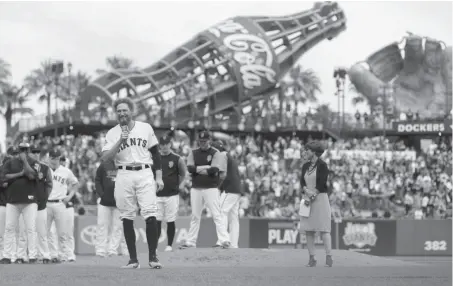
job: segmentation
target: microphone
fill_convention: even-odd
[[[129,132],[129,129],[127,124],[125,125],[121,125],[122,132]],[[127,139],[122,140],[124,141]]]

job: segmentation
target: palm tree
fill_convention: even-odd
[[[52,71],[51,67],[53,63],[49,60],[41,62],[40,68],[32,70],[30,74],[24,79],[25,86],[31,95],[39,95],[39,101],[47,101],[47,107],[48,123],[50,123],[51,114],[51,109],[52,91],[55,90],[55,75]]]
[[[107,66],[109,70],[128,69],[137,69],[137,67],[134,67],[134,63],[132,59],[127,58],[120,55],[115,55],[106,58],[106,66]],[[107,73],[107,71],[102,69],[99,69],[95,71],[99,74],[103,74]]]
[[[361,103],[365,103],[366,102],[369,104],[364,95],[361,94],[356,88],[354,84],[350,83],[348,87],[350,93],[351,91],[354,95],[354,96],[351,100],[353,105],[355,106]]]
[[[294,99],[303,103],[308,102],[317,102],[317,94],[321,92],[321,81],[318,75],[311,69],[304,69],[301,65],[297,65],[290,70],[289,73],[290,80],[287,83],[288,87],[292,87],[294,91]]]
[[[9,79],[11,76],[11,68],[9,63],[0,58],[0,89],[4,87],[8,84]]]
[[[9,83],[4,82],[1,89],[0,96],[0,112],[5,118],[6,123],[7,127],[7,135],[11,135],[11,132],[13,116],[17,114],[25,115],[26,114],[33,114],[33,109],[22,106],[29,98],[30,93],[25,91],[24,85],[19,88]]]

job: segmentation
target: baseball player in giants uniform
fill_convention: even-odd
[[[241,197],[240,188],[241,190],[240,181],[240,176],[238,166],[238,164],[234,158],[226,152],[223,142],[217,141],[212,145],[227,157],[227,172],[226,177],[220,188],[222,192],[220,199],[220,204],[224,226],[229,230],[230,238],[231,248],[238,248],[239,232],[239,202]],[[220,242],[216,243],[220,245]]]
[[[52,263],[59,263],[59,252],[58,245],[60,246],[62,255],[61,260],[64,261],[74,262],[75,258],[71,252],[69,238],[71,230],[71,225],[67,225],[67,214],[66,205],[73,196],[76,191],[78,184],[78,180],[70,169],[60,165],[60,161],[61,153],[57,150],[52,150],[49,154],[50,159],[49,163],[52,170],[53,187],[48,199],[47,206],[47,215],[48,241]],[[59,242],[53,241],[51,231],[52,223],[55,223],[56,230]]]
[[[133,222],[137,212],[137,203],[140,209],[140,213],[146,222],[146,234],[149,251],[149,267],[158,269],[162,267],[157,257],[156,251],[158,242],[157,231],[157,205],[156,192],[161,190],[164,186],[162,178],[161,157],[158,148],[158,141],[150,124],[132,120],[132,115],[135,106],[130,98],[122,98],[114,101],[114,108],[117,114],[119,124],[114,127],[107,132],[101,160],[105,161],[114,159],[118,170],[115,185],[115,199],[123,224],[123,230],[130,257],[129,263],[122,268],[140,268],[136,251],[136,239]],[[156,169],[156,179],[154,179],[152,168]]]
[[[0,262],[5,263],[8,259],[3,260],[4,241],[4,237],[6,217],[6,209],[7,199],[6,195],[8,184],[8,182],[4,176],[3,168],[5,164],[8,160],[12,158],[16,158],[19,152],[18,148],[14,147],[9,147],[7,151],[7,155],[4,159],[0,168]],[[16,258],[15,250],[10,260],[15,260]],[[14,240],[13,249],[16,249],[16,240]]]
[[[118,255],[118,248],[121,248],[121,253],[124,255],[128,255],[127,247],[123,242],[124,238],[122,226],[120,218],[120,214],[115,201],[114,195],[115,181],[117,173],[117,169],[112,159],[100,164],[96,172],[95,183],[96,188],[95,189],[100,199],[98,204],[97,221],[97,234],[96,255],[101,257]]]
[[[2,169],[5,177],[8,181],[7,195],[6,216],[4,240],[4,258],[1,263],[9,264],[15,251],[14,247],[16,238],[16,231],[19,224],[19,217],[23,215],[27,237],[27,244],[29,252],[29,262],[34,264],[37,260],[36,235],[37,199],[37,177],[40,170],[39,162],[29,157],[29,147],[28,143],[21,143],[20,148],[20,153],[18,158],[13,158],[7,161]]]
[[[176,229],[175,222],[177,217],[179,206],[179,190],[183,188],[187,171],[185,163],[182,158],[171,151],[171,138],[168,136],[164,136],[159,139],[160,150],[162,161],[162,172],[164,184],[164,189],[157,194],[158,210],[157,220],[158,222],[158,237],[160,237],[162,224],[163,219],[167,221],[167,246],[164,251],[171,251]]]
[[[220,192],[218,188],[221,182],[225,177],[226,170],[225,157],[216,149],[210,146],[210,135],[206,130],[199,133],[199,147],[190,152],[187,161],[187,167],[188,171],[192,176],[192,188],[190,192],[190,198],[192,209],[190,228],[188,233],[186,242],[181,245],[180,249],[195,247],[197,241],[203,207],[203,200],[211,212],[216,228],[218,240],[221,248],[229,248],[230,244],[229,235],[226,228],[222,222],[222,217],[219,200],[220,198]]]

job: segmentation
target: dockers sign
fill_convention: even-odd
[[[451,128],[451,122],[446,121],[442,122],[443,121],[434,122],[394,122],[393,125],[394,130],[399,133],[412,134],[429,134],[446,133],[451,134],[452,129]]]

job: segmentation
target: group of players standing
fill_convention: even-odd
[[[132,224],[138,212],[146,221],[146,234],[149,251],[149,266],[154,269],[162,268],[156,253],[163,220],[167,223],[167,246],[164,251],[172,251],[176,228],[175,224],[179,206],[179,192],[185,185],[186,174],[189,173],[192,179],[192,187],[190,191],[192,214],[187,240],[180,245],[180,249],[196,247],[202,212],[206,206],[212,215],[216,228],[218,239],[215,248],[238,248],[239,232],[239,210],[240,190],[238,164],[226,151],[221,141],[211,142],[210,134],[205,131],[200,132],[198,138],[199,148],[192,150],[187,159],[187,163],[179,156],[171,151],[171,139],[168,135],[157,139],[150,124],[133,120],[134,105],[130,99],[124,98],[114,102],[114,108],[117,113],[119,124],[107,132],[100,165],[96,173],[96,191],[100,198],[98,209],[98,228],[96,248],[96,255],[104,257],[117,254],[118,247],[124,255],[129,254],[130,260],[123,268],[140,268],[137,256],[135,231]],[[2,236],[2,217],[5,221],[4,248],[2,263],[10,263],[14,258],[14,247],[21,214],[24,220],[29,262],[35,263],[39,255],[44,263],[57,262],[62,260],[75,261],[74,248],[74,216],[73,209],[70,223],[67,209],[75,193],[78,182],[72,172],[59,164],[61,154],[57,151],[50,151],[48,165],[40,159],[41,150],[34,147],[23,146],[18,150],[13,148],[1,171],[3,189],[0,193],[6,203],[2,207],[0,198],[0,240]],[[59,253],[53,246],[49,254],[50,229],[54,220],[60,247]],[[120,247],[122,232],[126,246]]]
[[[210,210],[216,227],[218,239],[215,248],[237,248],[239,236],[239,208],[240,192],[238,164],[226,151],[221,141],[211,142],[210,134],[205,131],[199,133],[198,140],[199,148],[194,149],[188,156],[186,165],[182,158],[171,151],[171,138],[165,135],[158,140],[150,124],[133,120],[134,104],[128,97],[116,100],[113,107],[120,123],[107,132],[101,158],[101,169],[98,181],[109,185],[108,190],[101,191],[101,201],[108,197],[112,207],[114,201],[123,225],[124,236],[130,258],[128,263],[121,268],[140,268],[136,250],[136,239],[133,223],[138,212],[146,221],[146,235],[149,252],[149,266],[154,269],[162,268],[156,252],[163,220],[167,222],[168,246],[164,249],[171,252],[176,229],[175,225],[179,204],[179,192],[184,186],[187,172],[192,179],[190,194],[192,213],[187,240],[181,244],[180,249],[196,247],[202,212],[205,206]],[[97,250],[99,256],[106,252]],[[224,190],[222,196],[220,190]]]
[[[63,262],[61,261],[75,262],[76,258],[74,252],[74,204],[78,181],[71,170],[62,165],[64,161],[59,150],[52,150],[44,153],[38,146],[31,146],[27,143],[22,143],[17,147],[10,147],[0,169],[0,264],[21,263],[27,262],[33,264],[40,260],[45,264]],[[56,230],[56,236],[53,230],[53,224]]]

